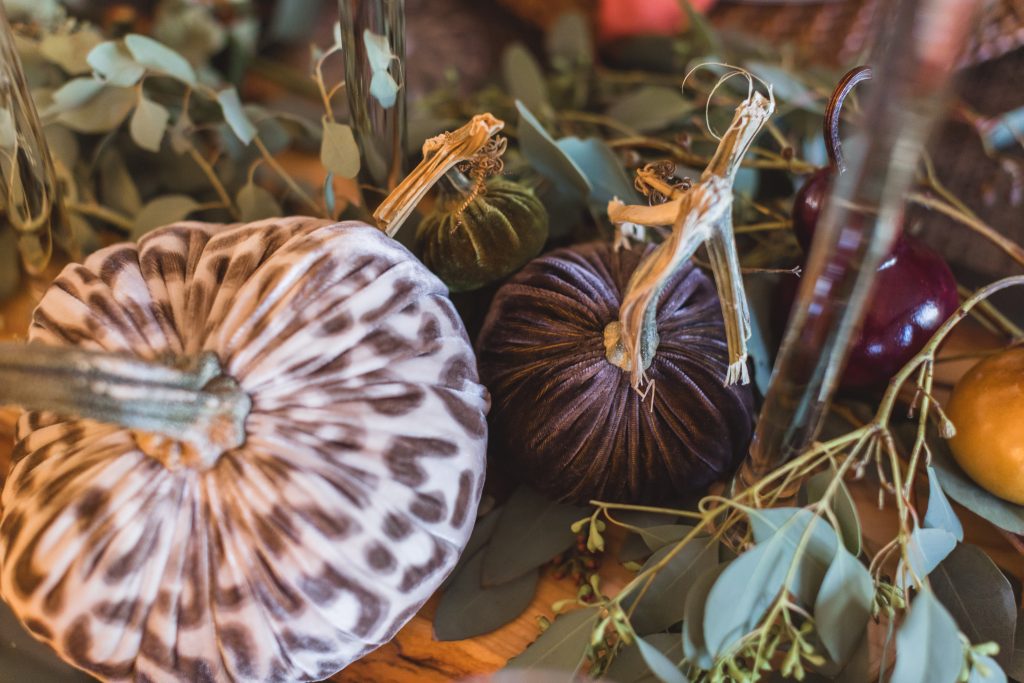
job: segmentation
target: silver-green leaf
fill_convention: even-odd
[[[107,133],[116,129],[122,124],[134,107],[137,99],[134,89],[126,87],[107,86],[99,90],[97,94],[79,106],[60,112],[57,118],[58,122],[77,132],[91,134]]]
[[[907,551],[910,567],[919,579],[923,579],[935,569],[953,550],[957,543],[956,536],[943,529],[917,528],[912,533],[907,546]],[[912,585],[912,580],[901,564],[899,574],[907,586]]]
[[[964,535],[963,528],[960,521],[942,490],[936,471],[931,465],[927,469],[929,484],[929,496],[927,510],[923,522],[924,526],[930,528],[943,529],[954,535],[957,541],[963,541]]]
[[[140,148],[153,152],[158,152],[167,129],[170,114],[164,106],[143,96],[139,100],[131,119],[129,128],[132,139]]]
[[[232,87],[220,91],[216,96],[226,122],[236,136],[246,145],[250,144],[256,136],[257,130],[248,117],[239,98],[237,90]]]
[[[606,115],[641,133],[656,132],[666,129],[695,110],[695,104],[684,97],[678,89],[659,86],[645,86],[616,101],[606,112]]]
[[[580,168],[555,142],[525,104],[518,100],[516,104],[519,114],[519,123],[517,131],[521,151],[535,169],[554,183],[560,191],[567,193],[578,199],[586,199],[591,191],[591,185]]]
[[[151,200],[144,205],[139,213],[135,218],[131,234],[132,239],[136,240],[151,230],[166,225],[182,220],[198,207],[197,202],[189,196],[183,195],[166,195]]]
[[[137,34],[128,34],[125,38],[125,44],[129,52],[136,62],[151,70],[166,74],[189,86],[195,86],[197,81],[195,71],[187,60],[175,51],[161,43],[149,37]]]
[[[851,554],[858,556],[861,550],[862,542],[862,535],[859,519],[854,502],[845,483],[839,483],[838,489],[832,498],[832,509],[838,521],[844,544]],[[809,502],[816,502],[820,500],[825,491],[836,475],[834,469],[829,469],[810,477],[806,484]]]
[[[910,607],[909,614],[896,634],[896,663],[889,683],[955,683],[959,675],[964,655],[963,648],[955,621],[930,591],[925,590],[916,597]]]
[[[976,658],[970,672],[967,683],[1007,683],[1007,676],[1000,665],[993,658],[982,655]]]
[[[844,546],[838,546],[832,562],[823,579],[814,607],[814,618],[818,634],[832,659],[840,664],[845,664],[855,652],[865,633],[874,598],[874,586],[870,573]]]
[[[567,613],[560,616],[522,653],[508,662],[507,668],[512,669],[544,671],[549,670],[576,672],[583,663],[592,632],[596,626],[600,615],[600,609],[597,605]]]
[[[696,580],[688,593],[684,608],[685,615],[681,637],[684,653],[687,658],[702,668],[707,669],[713,665],[713,656],[706,643],[704,632],[704,625],[707,601],[710,592],[723,572],[729,567],[731,563],[724,563],[707,571]]]
[[[963,506],[1001,528],[1017,534],[1024,534],[1024,507],[1001,499],[983,489],[970,479],[953,459],[945,440],[937,439],[934,443],[930,443],[933,453],[932,463],[944,492]]]
[[[539,570],[534,570],[501,585],[490,587],[481,586],[483,552],[477,552],[458,572],[443,593],[434,617],[434,632],[438,640],[445,641],[460,640],[488,633],[512,621],[526,610],[534,596],[539,578]]]
[[[350,126],[332,121],[325,117],[323,121],[323,131],[320,154],[321,162],[327,170],[337,176],[345,178],[355,178],[360,168],[360,156],[359,149]]]
[[[570,528],[573,522],[587,516],[589,509],[550,500],[529,487],[521,486],[513,494],[501,510],[492,539],[485,551],[483,570],[483,584],[488,585],[497,585],[511,580],[549,561],[556,555],[570,548],[576,538]]]
[[[502,56],[502,69],[505,85],[512,98],[520,101],[533,112],[535,112],[547,120],[552,112],[547,85],[543,71],[531,52],[522,43],[512,43],[505,50]]]
[[[640,651],[638,647],[623,647],[619,651],[603,676],[608,679],[617,683],[653,683],[657,680]],[[645,643],[656,649],[671,661],[680,661],[684,657],[681,640],[677,634],[662,633],[644,636]]]
[[[637,636],[636,644],[644,660],[657,679],[663,683],[689,683],[687,678],[671,660],[661,650]]]
[[[282,213],[281,206],[274,196],[266,189],[249,181],[237,194],[236,201],[242,221],[249,222],[267,218],[280,217]]]
[[[93,77],[74,78],[68,81],[53,93],[50,112],[55,113],[73,109],[81,106],[97,95],[106,87],[106,83]]]
[[[671,553],[675,553],[665,566],[655,575],[643,596],[633,609],[631,624],[638,635],[646,635],[662,631],[684,619],[687,595],[697,578],[718,564],[718,544],[705,538],[697,538],[676,552],[675,544],[666,545],[653,554],[642,568],[647,569],[662,561]],[[635,602],[634,596],[640,594],[638,589],[623,601],[623,609],[630,610]]]
[[[105,81],[113,85],[128,87],[134,86],[141,79],[145,72],[145,68],[134,60],[122,44],[116,41],[106,41],[93,48],[87,56],[87,62]]]

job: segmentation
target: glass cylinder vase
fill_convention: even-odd
[[[362,163],[358,181],[390,192],[404,176],[404,160],[406,145],[405,28],[405,13],[404,0],[339,0],[339,4],[345,60],[346,87],[352,126],[362,154]]]

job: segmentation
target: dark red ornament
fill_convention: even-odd
[[[491,455],[535,487],[560,500],[586,502],[592,499],[653,504],[684,500],[705,491],[711,483],[730,474],[744,456],[752,434],[753,404],[750,386],[725,386],[723,381],[729,365],[721,310],[713,281],[688,262],[675,273],[662,291],[657,310],[658,346],[646,376],[653,381],[645,398],[631,386],[630,373],[607,361],[604,334],[607,325],[618,319],[621,296],[645,249],[614,250],[610,244],[592,243],[558,250],[531,262],[498,291],[478,340],[478,362],[482,380],[491,392]]]

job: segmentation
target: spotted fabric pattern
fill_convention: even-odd
[[[477,379],[473,351],[443,285],[403,247],[368,225],[295,218],[231,226],[179,223],[151,233],[135,244],[113,245],[62,271],[35,311],[30,336],[34,342],[131,353],[150,360],[212,351],[252,400],[244,445],[226,452],[208,469],[169,468],[143,451],[146,436],[118,426],[38,412],[25,413],[19,423],[14,463],[0,496],[0,591],[27,628],[70,662],[104,680],[152,682],[307,681],[326,678],[393,637],[446,577],[467,542],[483,485],[488,395]]]

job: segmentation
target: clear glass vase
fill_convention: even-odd
[[[31,274],[39,274],[46,268],[53,254],[55,241],[74,252],[60,188],[38,114],[27,85],[11,28],[2,5],[0,5],[0,209],[3,213],[0,229],[0,244],[16,243],[25,270]],[[13,259],[5,259],[2,263],[11,264]]]

